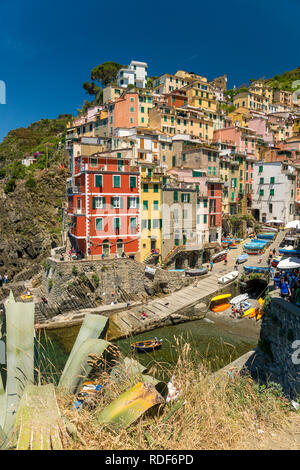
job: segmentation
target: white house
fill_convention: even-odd
[[[254,164],[253,175],[253,185],[252,212],[255,219],[260,222],[264,223],[268,220],[275,219],[282,220],[286,223],[294,219],[295,203],[295,198],[296,174],[293,166],[280,162],[263,162],[259,161]]]
[[[123,68],[119,70],[117,77],[117,85],[126,89],[128,85],[132,85],[141,88],[146,88],[147,82],[147,67],[148,69],[147,63],[132,60],[128,68]]]

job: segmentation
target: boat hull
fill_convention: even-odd
[[[212,306],[210,309],[211,310],[214,312],[221,312],[229,308],[230,308],[230,304],[228,302],[224,302],[226,303],[222,303],[217,305]]]
[[[131,344],[131,350],[136,352],[141,353],[152,352],[161,348],[162,344],[162,341],[156,342],[154,340],[152,341],[139,342]]]

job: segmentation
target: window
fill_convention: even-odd
[[[138,204],[138,198],[134,197],[129,197],[128,200],[128,209],[136,209]]]
[[[146,222],[148,222],[147,219],[143,219],[141,225],[142,230],[148,229],[147,228],[148,223]]]
[[[111,200],[111,207],[114,208],[122,208],[123,206],[123,199],[119,197],[112,197]]]
[[[134,107],[130,107],[130,112],[134,112]]]
[[[117,175],[114,175],[113,178],[113,187],[116,188],[120,188],[121,186],[121,177]]]
[[[155,229],[159,228],[160,224],[160,220],[158,219],[153,219],[153,229]]]
[[[259,166],[259,172],[263,172],[263,166]]]
[[[264,178],[260,178],[260,184],[264,184]]]
[[[130,218],[130,232],[132,233],[136,233],[137,225],[137,219],[135,218]]]
[[[119,172],[123,171],[123,168],[124,164],[123,160],[118,160],[117,164],[118,166],[118,171],[121,171]]]
[[[188,203],[190,202],[190,194],[188,193],[182,193],[181,196],[181,202]]]
[[[178,200],[178,191],[174,191],[174,202],[177,202]]]
[[[98,163],[98,160],[94,158],[91,158],[90,161],[90,166],[93,167],[97,167]]]
[[[159,192],[159,188],[158,184],[154,184],[154,193],[158,193]]]
[[[204,214],[203,219],[204,224],[208,223],[207,222],[207,214]]]
[[[102,175],[95,175],[95,187],[102,187],[103,185],[103,179]]]
[[[264,190],[260,190],[260,191],[259,195],[262,196],[264,195]],[[270,193],[271,195],[271,190]]]
[[[103,219],[101,218],[96,218],[95,221],[95,225],[96,231],[102,231],[103,229]]]
[[[145,183],[143,185],[143,190],[144,192],[148,192],[148,185],[149,184]]]
[[[93,197],[93,203],[92,205],[93,209],[104,209],[105,207],[105,198],[103,197]]]
[[[130,188],[136,188],[137,186],[137,180],[136,176],[130,176]]]
[[[159,208],[159,201],[154,201],[153,205],[153,209],[156,210],[160,209]]]
[[[120,227],[120,218],[114,218],[114,229],[117,233],[119,231]]]
[[[204,208],[207,208],[208,200],[206,199],[203,200]]]

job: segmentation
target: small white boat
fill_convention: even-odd
[[[238,277],[239,273],[238,271],[234,271],[225,275],[218,279],[218,283],[222,284],[226,284],[233,281],[234,280]]]
[[[231,298],[230,304],[235,305],[240,303],[243,302],[249,298],[249,295],[247,294],[242,294],[237,296],[232,299]]]

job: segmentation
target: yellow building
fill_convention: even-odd
[[[246,107],[241,107],[236,109],[236,110],[229,113],[228,112],[228,117],[232,123],[234,127],[238,122],[240,126],[245,127],[247,126],[248,119],[251,118],[251,115]]]
[[[294,119],[293,126],[293,135],[297,135],[300,134],[300,117],[298,117]]]
[[[139,95],[138,100],[139,100],[138,107],[138,125],[143,127],[147,127],[149,124],[149,112],[153,105],[153,91],[149,89],[138,89],[137,87],[138,95]]]
[[[272,103],[274,98],[273,89],[272,87],[267,86],[263,80],[258,80],[256,81],[251,83],[251,84],[248,89],[249,92],[265,97],[269,101],[267,102]]]
[[[141,167],[141,228],[140,261],[152,262],[154,263],[161,262],[162,240],[162,186],[166,181],[165,172],[165,168],[151,164],[146,164],[138,162]]]
[[[233,103],[236,109],[242,108],[246,108],[249,110],[253,111],[268,112],[271,101],[266,97],[262,95],[248,91],[243,91],[234,96]]]
[[[149,114],[150,120],[149,124],[151,128],[158,130],[170,136],[173,136],[177,134],[189,134],[202,139],[208,142],[213,139],[214,125],[213,120],[208,119],[201,110],[187,106],[183,108],[178,108],[162,105],[160,106],[156,106],[151,109]]]
[[[224,183],[223,187],[222,202],[222,212],[231,215],[238,214],[247,215],[247,201],[245,189],[245,180],[246,156],[242,154],[229,153],[220,158],[220,177]]]
[[[194,107],[206,109],[212,111],[217,111],[217,102],[214,97],[211,85],[204,81],[200,80],[195,80],[190,84],[184,87],[183,90],[186,91],[188,99],[188,104]]]
[[[103,89],[103,103],[106,104],[109,102],[114,101],[119,98],[121,97],[121,96],[124,92],[125,91],[123,87],[117,86],[118,85],[109,84],[108,86]]]

